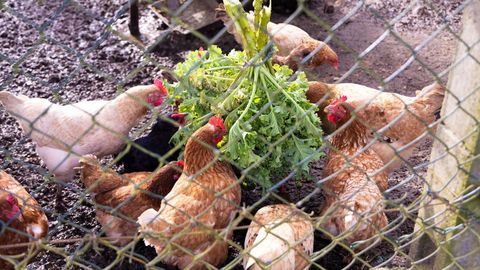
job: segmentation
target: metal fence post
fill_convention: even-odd
[[[480,198],[477,191],[479,187],[480,161],[478,157],[480,153],[480,126],[478,121],[480,114],[480,1],[472,1],[470,5],[466,8],[463,17],[463,32],[457,46],[455,61],[456,65],[450,73],[448,84],[448,90],[442,111],[444,119],[438,128],[431,156],[431,161],[438,160],[429,167],[423,204],[419,214],[413,236],[415,240],[410,249],[410,255],[414,260],[415,269],[478,269],[480,265],[480,258],[478,254],[480,250],[480,208]]]

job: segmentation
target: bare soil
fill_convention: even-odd
[[[118,86],[126,87],[150,83],[152,78],[160,76],[162,70],[171,69],[182,60],[186,52],[206,45],[193,35],[171,35],[160,44],[156,51],[147,56],[133,44],[105,31],[116,18],[125,17],[119,12],[125,3],[118,1],[79,0],[74,2],[62,1],[17,1],[7,0],[0,14],[0,90],[7,90],[33,97],[40,97],[64,104],[83,100],[110,99],[116,95]],[[396,1],[367,1],[370,6],[360,8],[342,24],[335,28],[331,46],[340,56],[340,71],[335,71],[328,67],[322,67],[308,75],[312,80],[319,79],[330,82],[341,81],[358,83],[373,87],[383,86],[388,91],[409,95],[429,84],[437,75],[444,79],[451,64],[456,42],[455,34],[460,30],[459,16],[452,16],[449,27],[436,33],[443,21],[461,4],[460,0],[436,1],[431,5],[424,5],[408,13],[406,17],[387,30],[387,22],[407,7],[410,0]],[[101,269],[113,263],[113,269],[144,269],[144,265],[128,258],[115,263],[116,251],[102,245],[94,246],[83,238],[97,234],[101,231],[88,197],[77,182],[71,184],[63,191],[68,210],[60,215],[54,210],[55,186],[46,176],[48,172],[36,153],[32,141],[22,134],[16,121],[0,108],[0,169],[4,169],[22,183],[40,203],[48,216],[50,227],[49,240],[78,240],[56,245],[60,250],[43,251],[29,264],[28,269]],[[398,204],[410,205],[422,191],[422,179],[427,171],[425,167],[413,170],[405,166],[390,175],[389,183],[392,188],[385,194],[394,210]],[[302,14],[291,21],[322,41],[328,36],[318,22],[332,27],[355,8],[356,1],[345,1],[337,6],[333,14],[323,14],[323,0],[314,0],[306,4],[316,18]],[[395,251],[387,240],[359,257],[372,265],[409,266],[409,259]],[[338,246],[315,262],[325,269],[367,269],[358,260],[351,265],[352,255]],[[413,231],[415,213],[399,221],[401,214],[392,210],[388,215],[390,222],[397,224],[386,236],[394,242]],[[286,188],[293,201],[298,201],[317,189],[313,182],[306,182],[300,185],[291,181]],[[408,162],[414,167],[428,161],[432,141],[426,140]],[[134,251],[142,260],[149,261],[156,256],[155,251],[139,243]],[[304,204],[305,210],[317,213],[323,199],[319,192]],[[243,191],[243,203],[250,205],[262,196],[261,190]],[[224,34],[216,43],[226,50],[238,47],[231,36]],[[208,37],[212,37],[223,28],[219,22],[200,31]],[[312,163],[312,176],[321,180],[324,160]],[[314,251],[318,251],[330,243],[317,234]],[[234,240],[242,247],[245,230],[235,231]],[[280,22],[286,19],[287,15],[273,14],[273,22]],[[387,36],[374,47],[369,47],[386,32]],[[238,251],[231,248],[230,261],[238,255]],[[413,54],[416,60],[402,67]],[[403,70],[391,79],[385,80],[400,69]],[[430,42],[420,45],[433,35]]]

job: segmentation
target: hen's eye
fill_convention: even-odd
[[[393,143],[393,139],[389,138],[391,137],[384,136],[383,138],[383,142],[384,141],[387,143]]]
[[[310,52],[304,52],[302,57],[305,58],[308,56],[309,56]]]

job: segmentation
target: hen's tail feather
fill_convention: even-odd
[[[422,102],[428,105],[429,111],[433,114],[438,113],[441,109],[445,94],[445,87],[444,87],[438,83],[434,83],[425,87],[419,92],[417,94],[418,99],[419,97],[419,102]]]
[[[14,108],[24,103],[24,102],[29,98],[23,95],[14,95],[13,93],[6,91],[0,91],[0,102],[7,110],[11,110],[11,108]]]
[[[79,162],[81,171],[81,180],[89,191],[93,193],[101,193],[109,191],[120,186],[124,185],[126,181],[122,177],[112,170],[110,169],[103,170],[99,161],[96,156],[92,155],[86,155],[81,158]]]

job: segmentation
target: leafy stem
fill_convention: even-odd
[[[277,83],[275,79],[266,68],[262,69],[262,72],[277,89],[281,91],[284,95],[295,107],[299,113],[300,115],[305,116],[306,120],[306,121],[310,126],[310,128],[317,129],[318,129],[310,120],[307,116],[307,112],[287,93],[284,88]]]
[[[239,128],[240,121],[244,118],[246,114],[249,110],[256,94],[257,84],[258,77],[259,71],[258,73],[258,68],[254,68],[253,73],[254,73],[253,78],[254,76],[254,81],[253,88],[251,92],[250,97],[247,104],[244,109],[242,113],[234,124],[231,128],[231,130],[238,130]],[[232,143],[234,142],[236,138],[229,138],[229,142]]]
[[[246,14],[240,1],[236,0],[224,0],[225,9],[227,13],[233,21],[238,33],[241,33],[241,37],[243,46],[246,53],[249,58],[252,58],[256,53],[255,41],[251,27]]]
[[[270,109],[271,113],[275,126],[278,126],[278,120],[276,116],[273,108],[274,106],[273,100],[270,95],[271,94],[266,82],[264,76],[261,76],[260,79],[262,83],[263,87],[265,90],[266,95],[270,105]]]
[[[246,114],[249,110],[256,94],[256,91],[258,83],[259,68],[257,67],[255,68],[253,68],[253,74],[254,79],[253,88],[251,92],[249,100],[247,104],[247,105],[237,121],[236,124],[240,122],[240,121]]]

